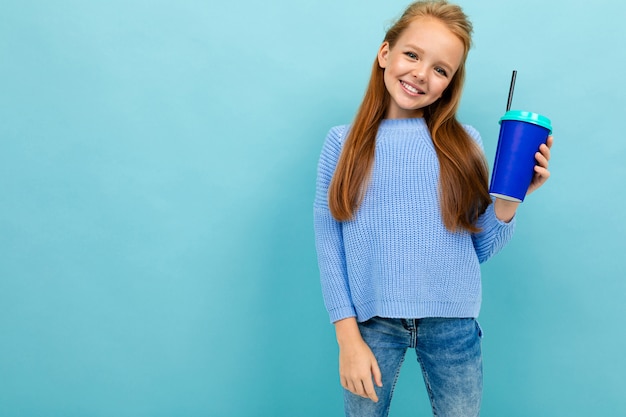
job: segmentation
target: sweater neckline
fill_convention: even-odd
[[[427,127],[426,123],[424,118],[404,118],[400,119],[383,119],[380,124],[380,127],[388,129],[401,129],[410,128]]]

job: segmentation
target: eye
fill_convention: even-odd
[[[447,77],[447,71],[444,69],[440,67],[436,67],[438,68],[435,68],[435,71],[441,75],[445,77]]]
[[[405,55],[412,59],[418,59],[418,58],[417,54],[416,54],[412,52],[405,52]]]

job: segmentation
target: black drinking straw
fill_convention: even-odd
[[[506,110],[507,112],[510,110],[512,101],[517,71],[513,69],[510,87],[507,104]]]

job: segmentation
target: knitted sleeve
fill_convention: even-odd
[[[477,224],[481,231],[472,235],[473,243],[480,263],[483,263],[496,254],[509,242],[513,235],[516,221],[515,216],[511,221],[507,223],[500,220],[495,215],[493,200],[483,215],[478,219]],[[464,124],[464,127],[468,133],[483,150],[482,140],[477,130],[470,126]]]
[[[515,227],[515,217],[510,222],[506,223],[498,219],[495,214],[493,201],[478,220],[477,225],[482,230],[472,235],[473,244],[477,254],[479,262],[483,263],[496,254],[509,242],[513,235]]]
[[[314,202],[314,223],[315,239],[323,298],[332,323],[344,318],[356,316],[349,289],[345,254],[342,233],[342,224],[334,219],[329,210],[328,203],[328,190],[342,147],[342,141],[345,131],[345,127],[334,127],[329,132],[324,143],[318,164],[315,201]]]

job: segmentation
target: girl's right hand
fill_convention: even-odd
[[[344,388],[356,395],[378,402],[378,398],[374,388],[374,382],[377,386],[382,387],[382,376],[376,359],[370,348],[361,337],[355,318],[351,318],[335,323],[340,352],[339,357],[339,369],[341,384]]]

